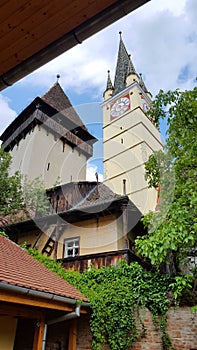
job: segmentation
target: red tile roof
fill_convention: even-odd
[[[25,252],[23,249],[13,242],[5,237],[0,235],[0,282],[16,286],[18,286],[38,291],[43,292],[49,293],[60,296],[73,299],[79,299],[84,301],[88,301],[79,291],[64,280],[48,269]]]

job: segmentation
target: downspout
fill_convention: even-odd
[[[48,325],[50,325],[65,321],[75,318],[80,317],[80,312],[81,304],[78,303],[76,306],[75,311],[64,315],[57,318],[53,319],[49,321],[45,325],[43,337],[42,344],[42,350],[45,350],[46,344],[47,331]]]
[[[123,235],[124,245],[124,249],[128,249],[129,248],[128,235],[127,237],[128,232],[127,221],[127,204],[122,204],[122,217]],[[123,179],[123,195],[126,196],[126,179]],[[124,254],[124,259],[128,264],[129,262],[128,254]]]
[[[48,325],[46,324],[45,324],[43,337],[42,342],[42,350],[45,350],[46,346],[46,341],[47,329]]]
[[[75,318],[80,317],[80,310],[81,304],[78,303],[76,306],[75,311],[70,313],[68,313],[64,315],[57,318],[51,320],[47,322],[47,325],[50,325],[61,322],[71,319]]]

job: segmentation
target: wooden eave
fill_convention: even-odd
[[[46,222],[47,226],[56,223],[58,217],[60,217],[69,223],[72,223],[97,217],[101,217],[113,214],[116,214],[117,216],[121,215],[122,211],[122,205],[127,205],[128,201],[128,196],[124,196],[117,199],[106,201],[97,205],[97,204],[90,206],[78,209],[77,208],[73,208],[65,212],[60,212],[53,214],[40,218],[31,219],[13,224],[5,225],[7,226],[2,227],[5,232],[9,235],[18,234],[32,231],[40,229],[43,227],[43,232],[46,228]],[[91,209],[90,213],[87,209]]]
[[[18,116],[8,127],[1,136],[1,141],[2,139],[5,151],[8,151],[18,144],[21,139],[26,137],[27,133],[30,133],[33,128],[38,124],[43,126],[45,128],[50,132],[53,133],[55,138],[60,138],[62,141],[71,145],[71,147],[78,147],[80,151],[88,155],[88,156],[92,156],[93,152],[92,144],[98,140],[87,131],[77,126],[65,117],[67,116],[62,115],[62,119],[66,120],[66,124],[68,121],[68,128],[59,123],[54,116],[61,113],[56,110],[45,102],[39,97],[36,97],[29,106],[26,107]],[[74,134],[76,129],[80,130],[80,133]]]
[[[1,50],[0,67],[0,90],[10,85],[44,64],[92,35],[150,0],[82,0],[76,0],[72,1],[66,0],[62,1],[56,0],[33,0],[35,1],[22,0],[18,1],[12,0],[1,1],[0,10],[1,14],[0,33],[0,46]]]
[[[0,287],[0,302],[5,302],[13,304],[18,304],[20,305],[33,307],[45,309],[59,310],[60,311],[71,312],[75,310],[75,304],[71,304],[61,301],[59,301],[51,299],[45,299],[40,297],[36,297],[31,295],[26,295],[14,292],[15,293],[12,293],[6,290],[7,291],[2,291]],[[81,312],[82,313],[87,313],[87,312],[86,308],[82,307]],[[77,304],[77,299],[76,302]]]

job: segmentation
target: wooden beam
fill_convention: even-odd
[[[70,321],[69,334],[68,350],[76,350],[77,336],[77,319],[74,319]]]
[[[39,319],[42,317],[43,313],[44,312],[39,311],[34,308],[30,308],[25,306],[11,304],[10,306],[8,303],[4,303],[0,302],[0,315],[12,316],[17,317],[22,317],[35,319]]]
[[[37,297],[30,295],[11,294],[7,292],[1,291],[0,292],[0,301],[11,303],[19,304],[43,308],[60,310],[68,312],[70,312],[74,311],[74,309],[75,305],[69,304],[64,303],[64,302],[47,299],[41,298],[42,297]]]
[[[34,336],[33,350],[42,350],[43,339],[45,324],[45,320],[44,315],[40,320],[39,324],[36,326]]]

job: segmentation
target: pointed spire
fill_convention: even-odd
[[[129,59],[127,72],[127,76],[131,74],[136,74],[136,72],[133,64],[131,60],[131,56],[129,53]]]
[[[140,77],[139,84],[144,91],[145,92],[147,93],[148,91],[142,78],[142,73],[139,73]]]
[[[106,88],[106,92],[108,90],[113,90],[114,89],[112,84],[110,74],[110,70],[107,71],[108,75]]]
[[[114,85],[114,90],[113,95],[115,95],[119,92],[123,90],[125,88],[126,78],[128,74],[128,69],[130,72],[130,70],[135,72],[135,70],[124,44],[123,40],[122,39],[121,32],[119,32],[120,36],[120,40],[119,47],[117,62],[116,69]]]
[[[56,82],[41,98],[42,100],[52,107],[58,111],[56,112],[61,112],[61,114],[65,116],[76,125],[81,127],[85,130],[87,131],[87,129],[83,123],[79,116],[73,107],[69,99],[60,85],[58,81],[56,81]]]

